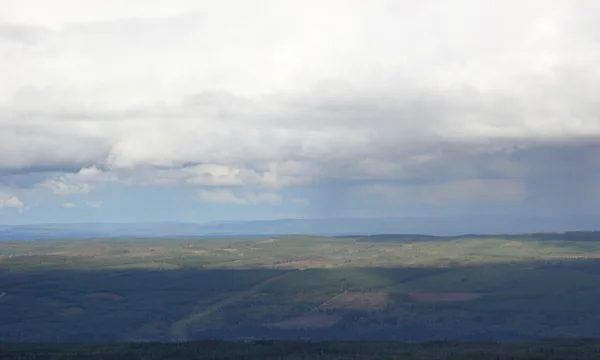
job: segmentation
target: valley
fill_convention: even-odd
[[[597,336],[600,311],[596,304],[600,294],[600,234],[593,232],[569,233],[439,237],[404,235],[327,237],[294,235],[260,238],[76,239],[0,242],[0,342],[124,342],[185,341],[208,339],[241,340],[253,339],[364,340],[526,340],[550,338],[576,338]]]

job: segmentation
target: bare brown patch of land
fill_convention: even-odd
[[[113,254],[110,256],[115,256],[134,257],[149,257],[154,256],[161,252],[154,250],[150,251],[133,251],[128,253],[118,254],[117,255]]]
[[[478,293],[457,292],[415,292],[407,294],[414,300],[420,302],[439,302],[462,301],[470,301],[479,298],[485,294]]]
[[[51,252],[47,254],[49,255],[66,256],[96,256],[103,255],[107,252],[105,250],[97,249],[83,249],[79,250],[71,250],[56,252]]]
[[[322,260],[312,260],[306,259],[308,260],[301,260],[289,261],[271,265],[271,267],[278,268],[303,269],[308,268],[331,268],[335,266],[329,262]]]
[[[126,299],[122,296],[114,293],[102,292],[99,292],[95,293],[91,293],[86,295],[86,297],[91,298],[101,299],[113,301],[120,301]]]
[[[267,324],[264,326],[282,328],[286,329],[293,328],[317,328],[330,327],[335,325],[343,319],[341,316],[335,315],[324,314],[316,313],[311,313],[280,322]]]
[[[270,238],[268,239],[267,239],[260,241],[256,242],[262,244],[270,243],[274,243],[280,241],[280,239],[274,238]]]
[[[324,310],[343,309],[358,310],[363,311],[374,312],[383,310],[387,306],[388,300],[388,294],[384,293],[370,292],[366,293],[352,292],[346,292],[320,305],[319,308]]]

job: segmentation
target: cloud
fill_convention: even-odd
[[[199,201],[215,203],[236,204],[240,205],[243,204],[249,204],[253,205],[260,204],[265,204],[274,205],[278,204],[281,200],[279,195],[275,193],[264,192],[258,193],[252,193],[240,195],[235,194],[233,191],[224,189],[217,189],[213,190],[203,190],[198,193]]]
[[[459,0],[451,6],[443,0],[375,2],[331,0],[326,8],[316,0],[297,2],[260,1],[250,5],[244,1],[202,2],[182,1],[135,1],[125,8],[115,1],[92,1],[83,6],[77,1],[8,0],[0,5],[0,79],[0,181],[27,187],[33,183],[58,195],[83,194],[107,182],[126,186],[157,185],[196,187],[227,187],[227,190],[204,190],[199,194],[200,200],[238,204],[277,202],[270,192],[285,186],[318,186],[324,183],[391,183],[423,186],[422,199],[431,202],[447,202],[456,199],[495,201],[521,199],[535,182],[555,181],[557,187],[568,185],[567,172],[589,177],[600,142],[600,108],[596,99],[600,88],[599,7],[589,1],[554,0],[506,1],[489,6],[477,1]],[[588,165],[565,158],[549,161],[548,154],[579,153]],[[242,195],[238,188],[245,188],[250,195]]]
[[[96,208],[102,208],[104,204],[104,202],[102,201],[86,201],[86,205],[89,207]]]
[[[64,208],[74,208],[77,206],[73,203],[63,203],[61,206]]]
[[[58,177],[58,178],[46,180],[40,184],[41,187],[48,188],[52,190],[52,192],[58,195],[83,194],[89,193],[92,190],[93,186],[87,183],[69,183],[65,177]]]
[[[38,184],[38,187],[50,189],[55,194],[63,196],[74,194],[86,194],[96,187],[96,184],[100,183],[117,181],[117,176],[112,173],[107,173],[100,170],[96,167],[91,167],[87,168],[83,168],[76,173],[53,177]]]
[[[0,208],[11,208],[17,210],[18,212],[22,212],[25,207],[25,205],[18,197],[14,196],[9,196],[11,197],[3,198],[5,199],[0,198]]]

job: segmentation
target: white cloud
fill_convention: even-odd
[[[395,1],[330,0],[325,7],[321,1],[203,1],[171,0],[131,1],[125,7],[118,1],[79,1],[4,0],[0,6],[0,173],[67,172],[39,183],[59,195],[88,193],[101,183],[122,181],[128,185],[157,184],[266,188],[332,181],[426,180],[437,179],[455,184],[429,190],[422,196],[429,201],[448,200],[451,193],[468,197],[486,186],[471,181],[494,171],[498,177],[529,177],[533,164],[506,156],[509,152],[577,141],[582,137],[600,139],[597,95],[600,89],[599,7],[587,0],[511,0],[489,4],[475,0]],[[238,192],[215,190],[199,197],[239,204],[275,200],[240,196]],[[503,185],[507,199],[520,194],[516,186]]]
[[[39,185],[42,187],[47,188],[52,190],[52,192],[58,195],[62,195],[79,194],[77,193],[84,194],[89,193],[93,188],[92,184],[84,183],[71,183],[63,176],[55,178],[46,180]]]
[[[117,181],[117,178],[115,174],[104,172],[95,167],[90,167],[86,168],[83,168],[76,173],[59,176],[41,182],[38,186],[49,189],[55,194],[63,196],[74,194],[86,194],[96,187],[97,183]]]
[[[77,206],[73,203],[63,203],[61,206],[64,208],[74,208]]]
[[[203,190],[198,192],[198,199],[204,202],[234,204],[268,204],[273,205],[278,204],[281,200],[280,196],[275,193],[263,192],[238,195],[233,192],[234,191],[223,189],[217,189],[213,190]]]
[[[25,207],[25,205],[18,197],[14,196],[9,196],[11,197],[3,198],[5,199],[0,198],[0,208],[11,208],[15,209],[20,212],[22,212]]]

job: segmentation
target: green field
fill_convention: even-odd
[[[600,286],[600,232],[491,236],[437,237],[399,235],[348,237],[286,236],[279,238],[185,239],[104,239],[13,241],[0,241],[0,342],[135,342],[216,339],[242,340],[258,338],[324,340],[531,340],[543,338],[584,338],[600,336]]]

